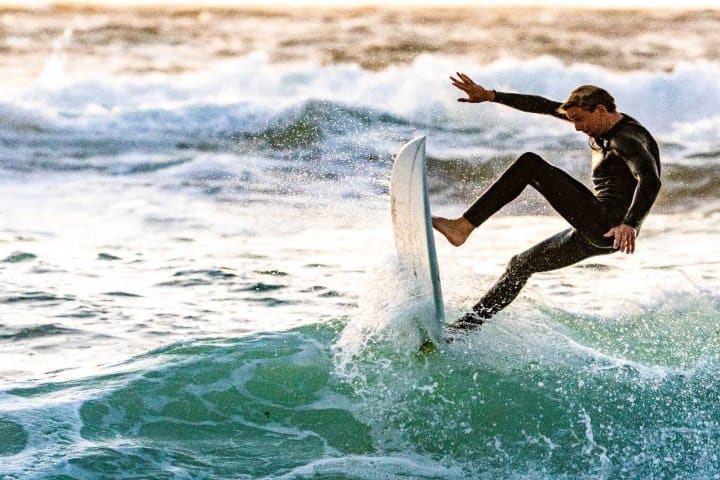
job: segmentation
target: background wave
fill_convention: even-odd
[[[538,116],[524,115],[498,105],[469,106],[455,102],[457,95],[445,77],[459,67],[456,60],[432,56],[419,57],[414,63],[374,73],[352,65],[316,66],[272,65],[266,56],[259,54],[220,64],[202,74],[159,75],[151,79],[129,76],[112,79],[99,77],[53,87],[31,86],[0,103],[0,126],[0,168],[6,174],[85,171],[113,175],[146,175],[164,171],[178,177],[177,189],[187,184],[213,194],[256,196],[304,178],[309,188],[294,193],[308,196],[322,184],[327,196],[369,198],[387,191],[385,182],[394,153],[403,142],[419,134],[427,135],[432,188],[441,201],[469,201],[475,193],[466,189],[494,175],[525,150],[533,150],[582,178],[587,178],[587,148],[584,140],[567,125]],[[717,196],[717,167],[720,156],[720,117],[712,98],[720,98],[720,65],[711,63],[681,64],[672,72],[632,72],[623,74],[588,65],[567,66],[551,56],[528,61],[501,60],[488,65],[462,65],[478,82],[501,90],[529,92],[561,100],[575,85],[592,82],[603,85],[616,95],[619,106],[649,126],[661,143],[666,182],[660,201],[661,209],[696,208]],[[354,188],[345,188],[338,183],[354,182]],[[531,206],[520,211],[537,212]]]

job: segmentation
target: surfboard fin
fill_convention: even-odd
[[[419,353],[421,353],[425,355],[429,355],[437,352],[439,350],[438,349],[435,343],[430,340],[426,340],[420,347],[419,349]]]

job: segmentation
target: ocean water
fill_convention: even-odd
[[[65,8],[0,10],[0,465],[2,479],[627,479],[720,479],[720,173],[720,67],[717,12],[611,12],[506,9],[390,10],[105,10]],[[521,152],[533,150],[587,182],[590,156],[585,138],[565,123],[492,105],[462,105],[447,78],[459,69],[488,87],[560,98],[583,82],[603,85],[615,95],[620,109],[644,122],[662,145],[663,190],[639,237],[636,255],[604,257],[533,277],[516,301],[480,330],[429,355],[418,354],[417,304],[394,257],[387,188],[394,152],[416,135],[426,135],[432,209],[440,215],[456,215]],[[460,249],[436,238],[449,321],[464,313],[502,272],[509,258],[566,225],[530,190],[488,222]]]

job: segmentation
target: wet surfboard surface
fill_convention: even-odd
[[[396,249],[401,267],[406,271],[413,281],[412,290],[421,302],[417,320],[423,339],[421,351],[431,350],[441,340],[444,321],[444,306],[430,213],[429,199],[427,190],[425,140],[425,136],[416,138],[404,145],[396,156],[391,176],[390,189],[392,222]]]

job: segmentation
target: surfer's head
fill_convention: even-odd
[[[605,90],[599,87],[591,85],[584,85],[573,90],[567,100],[557,110],[566,115],[568,119],[574,123],[575,129],[594,137],[605,133],[618,119],[614,98]]]
[[[559,107],[559,111],[566,113],[569,108],[578,107],[589,112],[593,112],[597,107],[601,105],[605,107],[606,111],[612,113],[616,112],[616,107],[614,98],[605,90],[599,87],[592,85],[583,85],[573,90],[565,102]]]

